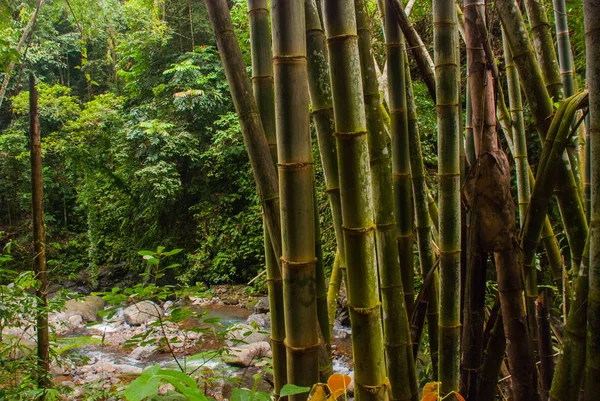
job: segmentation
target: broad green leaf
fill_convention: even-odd
[[[310,391],[310,387],[304,387],[298,386],[291,384],[285,384],[282,388],[280,392],[280,397],[305,393]]]

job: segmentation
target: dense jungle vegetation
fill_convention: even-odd
[[[0,337],[0,401],[29,399],[132,400],[333,401],[353,395],[358,401],[437,400],[592,401],[600,392],[600,91],[600,0],[202,0],[0,0]],[[212,315],[229,295],[217,285],[243,285],[232,290],[238,308],[254,308],[256,294],[268,295],[268,306],[225,325]],[[117,363],[125,354],[114,349],[135,349],[128,357],[148,352],[150,363],[132,366]],[[243,366],[241,377],[215,385],[218,376],[239,375],[223,366]],[[83,364],[72,350],[99,346],[85,355]],[[350,336],[351,350],[344,355],[342,339]],[[249,360],[231,355],[256,351]],[[190,368],[186,359],[203,362]]]

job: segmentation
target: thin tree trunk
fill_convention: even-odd
[[[16,51],[20,53],[23,45],[31,39],[31,35],[36,23],[38,15],[42,7],[46,0],[38,0],[37,6],[34,12],[30,18],[17,44]],[[5,73],[2,84],[0,87],[0,107],[1,107],[7,90],[11,75],[13,71],[16,64],[14,61],[9,62],[7,71]]]
[[[300,386],[311,386],[319,380],[319,365],[318,352],[320,344],[318,333],[317,308],[315,294],[315,233],[312,156],[307,75],[306,36],[303,1],[290,2],[285,0],[272,0],[271,5],[271,15],[273,42],[273,60],[275,77],[276,121],[281,207],[282,255],[281,259],[283,282],[287,360],[287,371],[288,383]],[[291,400],[303,400],[307,397],[306,393],[290,396]]]
[[[381,102],[371,43],[367,11],[363,0],[355,0],[356,16],[365,106],[369,144],[370,162],[372,175],[375,222],[376,226],[377,256],[379,271],[383,317],[384,341],[388,375],[391,385],[390,400],[418,400],[418,387],[412,352],[410,332],[407,310],[412,311],[414,293],[413,282],[412,237],[397,237],[397,220],[408,219],[408,230],[412,233],[412,214],[410,209],[395,217],[394,210],[394,189],[399,188],[392,185],[392,172],[386,134],[381,111]],[[392,75],[394,71],[390,70],[389,81],[390,94],[394,93],[397,82]],[[389,97],[392,116],[392,127],[394,127],[393,95]],[[386,26],[386,37],[388,41],[394,36]],[[403,249],[410,254],[410,258],[398,252]],[[388,60],[395,60],[391,55],[388,44]],[[403,285],[406,280],[410,280],[410,286]],[[392,143],[394,143],[394,132],[392,128]],[[399,88],[404,92],[404,85]],[[398,247],[401,242],[404,247]],[[404,303],[398,301],[404,299]]]
[[[457,76],[459,72],[459,56],[457,19],[453,0],[434,0],[433,5],[435,62],[436,68],[437,117],[438,125],[438,165],[440,192],[440,220],[439,225],[440,277],[439,362],[438,368],[441,396],[459,390],[460,340],[460,256],[461,234],[460,169],[459,94]]]
[[[494,401],[497,388],[498,376],[500,372],[502,364],[504,360],[506,345],[506,339],[504,330],[503,317],[499,314],[495,322],[484,353],[482,365],[479,373],[477,401]]]
[[[363,98],[354,4],[352,0],[325,0],[323,10],[330,60],[337,144],[345,244],[346,248],[348,303],[353,332],[353,355],[355,362],[355,396],[362,401],[384,401],[388,399],[384,355],[384,350],[375,247],[375,225],[373,221],[374,212],[368,147],[367,128]]]
[[[277,152],[275,122],[275,105],[270,31],[269,26],[269,13],[266,0],[248,0],[248,12],[252,61],[252,75],[253,91],[259,110],[262,123],[269,146],[273,162],[277,164]],[[271,309],[270,313],[271,331],[271,343],[273,367],[274,394],[278,395],[282,386],[286,383],[286,353],[284,344],[285,334],[283,300],[283,283],[276,256],[274,254],[265,220],[264,242],[268,292]]]
[[[205,0],[209,16],[217,42],[219,52],[225,71],[235,108],[239,118],[246,148],[248,152],[258,193],[263,209],[273,249],[276,259],[280,264],[281,250],[281,230],[279,206],[279,191],[276,171],[262,124],[259,113],[238,43],[232,25],[226,0]]]
[[[600,100],[600,82],[597,78],[600,74],[600,49],[598,45],[600,41],[600,2],[596,0],[584,0],[584,18],[586,45],[586,60],[589,92],[590,136],[591,195],[590,244],[589,296],[587,332],[585,378],[585,400],[590,401],[598,398],[600,391],[600,230]]]
[[[38,107],[38,95],[33,74],[31,74],[29,83],[30,105],[30,137],[32,201],[33,225],[34,253],[34,262],[36,277],[39,282],[39,287],[36,292],[37,297],[36,320],[38,369],[36,373],[38,387],[43,390],[38,399],[42,401],[46,398],[46,390],[51,386],[49,366],[50,362],[49,351],[48,304],[48,282],[46,266],[45,245],[45,233],[43,211],[43,196],[42,157],[41,140]]]

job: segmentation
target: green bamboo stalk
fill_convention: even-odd
[[[318,203],[316,193],[316,179],[313,183],[315,233],[315,254],[317,259],[315,269],[316,276],[315,281],[316,289],[317,319],[319,324],[320,336],[322,343],[319,352],[319,376],[321,382],[326,382],[333,372],[331,356],[331,334],[328,312],[327,285],[325,275],[325,267],[323,259],[323,254],[321,237],[320,218],[318,208]]]
[[[277,141],[281,207],[282,237],[282,268],[285,318],[287,371],[288,383],[300,386],[311,386],[319,380],[319,365],[318,352],[320,345],[318,333],[317,308],[315,294],[315,219],[313,189],[312,148],[310,135],[308,107],[309,103],[307,77],[306,39],[303,1],[272,0],[271,5],[271,20],[273,39],[273,58],[275,82]],[[303,400],[307,397],[306,393],[290,396],[291,400]]]
[[[220,56],[225,72],[234,104],[241,126],[245,145],[248,152],[254,178],[265,216],[273,250],[278,262],[281,255],[281,229],[279,205],[279,191],[277,179],[277,173],[261,121],[259,111],[252,91],[239,45],[235,36],[229,13],[229,9],[225,0],[206,0],[205,2],[216,39]]]
[[[340,268],[340,260],[341,258],[339,249],[335,253],[334,261],[328,287],[327,298],[328,309],[329,325],[329,329],[332,333],[334,325],[337,307],[338,298],[342,280],[342,272]]]
[[[329,316],[330,322],[329,336],[330,336],[335,316],[335,310],[330,305],[336,304],[343,276],[345,276],[345,269],[344,256],[345,252],[342,225],[342,218],[337,155],[334,133],[335,128],[334,121],[329,67],[324,33],[318,11],[316,0],[305,0],[306,35],[308,62],[308,73],[309,91],[312,107],[312,116],[314,120],[324,174],[326,190],[331,208],[338,251],[337,256],[338,264],[334,266],[328,289]]]
[[[439,362],[438,369],[441,396],[459,389],[460,339],[460,249],[461,240],[460,233],[461,212],[460,195],[460,174],[459,89],[457,84],[458,64],[458,33],[454,0],[434,0],[433,5],[434,33],[434,46],[436,73],[437,112],[438,118],[438,162],[440,193],[440,219],[439,223],[440,277]]]
[[[575,94],[577,90],[576,83],[574,79],[573,63],[567,18],[567,10],[565,0],[553,0],[554,13],[556,30],[556,34],[560,75],[562,79],[563,88],[565,97],[569,97]]]
[[[392,172],[386,134],[381,111],[381,100],[371,44],[371,37],[364,0],[355,0],[356,19],[369,143],[370,162],[372,177],[378,263],[383,316],[384,341],[388,375],[391,385],[390,400],[418,400],[418,387],[412,352],[410,332],[407,310],[412,311],[414,292],[413,284],[412,243],[404,244],[410,254],[410,258],[399,254],[399,243],[405,239],[398,240],[396,218],[394,211],[394,195],[392,181]],[[401,217],[409,220],[409,230],[412,230],[412,214],[406,209]],[[394,86],[397,82],[389,75],[390,94],[394,91]],[[394,112],[392,98],[390,95],[390,107],[392,114],[392,127],[394,127]],[[392,38],[391,32],[386,26],[386,38]],[[410,280],[410,286],[403,285],[406,280]],[[388,50],[388,61],[393,60]],[[392,143],[394,143],[394,132],[392,128]],[[398,301],[404,299],[404,303]]]
[[[352,340],[355,365],[355,395],[362,401],[388,400],[385,367],[383,336],[377,271],[374,215],[366,120],[364,106],[354,5],[352,0],[325,0],[322,5],[328,43],[338,155],[344,236],[346,248],[348,303],[353,332]]]
[[[524,222],[528,204],[531,193],[530,189],[529,174],[529,166],[527,156],[527,149],[521,92],[518,73],[514,64],[511,52],[507,40],[503,40],[504,51],[507,82],[510,108],[510,112],[512,120],[512,132],[515,151],[514,157],[516,166],[518,204],[519,206],[519,216],[520,226],[522,227]],[[505,35],[503,30],[503,37]]]
[[[589,286],[586,341],[585,390],[585,400],[590,401],[598,397],[600,393],[600,230],[600,141],[598,136],[600,132],[600,83],[596,78],[600,72],[600,50],[598,46],[600,38],[600,5],[597,0],[583,0],[586,49],[586,60],[589,94],[589,110],[590,122],[589,127],[590,141],[591,195],[590,241]]]
[[[542,396],[542,400],[544,401],[548,400],[548,394],[554,373],[554,355],[549,318],[550,307],[548,297],[545,291],[542,291],[539,296],[536,302],[536,311],[537,325],[539,338],[538,343],[539,347],[540,365],[540,371]]]
[[[436,101],[436,86],[435,79],[434,64],[423,42],[418,33],[401,6],[399,0],[385,0],[389,5],[391,9],[385,14],[391,14],[397,21],[403,33],[410,48],[416,63],[422,75],[430,95],[434,102]]]
[[[423,280],[432,271],[435,261],[435,253],[432,242],[433,238],[432,218],[428,203],[429,203],[427,186],[419,133],[417,112],[406,51],[404,50],[406,86],[408,141],[408,148],[415,213],[415,226],[417,234],[417,242],[419,254],[419,258]],[[430,355],[432,359],[432,367],[437,366],[438,346],[437,342],[430,339],[437,339],[439,335],[438,325],[439,319],[439,274],[434,270],[431,286],[432,290],[428,291],[427,304],[428,332],[430,340]],[[432,199],[433,205],[437,212],[437,207]],[[434,369],[434,378],[438,374]]]
[[[554,111],[552,102],[545,87],[541,72],[531,45],[520,10],[514,0],[499,0],[495,3],[511,49],[514,61],[520,77],[520,82],[525,94],[539,134],[542,140],[545,138],[553,118]],[[573,174],[568,156],[564,154],[556,175],[557,187],[555,191],[572,253],[574,265],[578,267],[587,235],[588,229],[582,202],[579,196],[579,187]]]
[[[534,47],[537,58],[547,90],[553,101],[556,102],[563,99],[563,87],[560,75],[558,63],[551,31],[543,1],[537,0],[525,0],[525,6],[530,24]]]
[[[275,106],[271,44],[271,39],[269,27],[269,13],[266,0],[247,0],[252,62],[252,75],[253,91],[258,107],[262,123],[269,146],[274,165],[277,163],[277,152],[275,122]],[[286,383],[286,353],[284,344],[285,332],[283,309],[283,284],[277,258],[274,254],[266,223],[263,219],[265,228],[264,235],[265,260],[266,264],[269,302],[271,306],[270,320],[271,326],[271,343],[273,367],[274,394],[278,395],[282,386]]]
[[[589,240],[583,255],[581,267],[575,284],[574,293],[565,328],[562,349],[558,357],[549,395],[551,401],[577,401],[579,397],[579,390],[582,386],[586,354],[586,328],[588,304],[589,282]]]
[[[411,197],[411,183],[408,141],[407,110],[405,89],[406,85],[403,48],[404,44],[403,36],[390,8],[390,3],[386,1],[384,5],[385,12],[386,52],[388,63],[388,102],[391,120],[391,135],[392,141],[391,145],[393,184],[393,199],[395,206],[398,251],[400,260],[400,267],[406,295],[411,297],[407,304],[408,312],[412,312],[414,295],[413,282],[414,269],[413,252],[413,209]]]

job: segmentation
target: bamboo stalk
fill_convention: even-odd
[[[548,399],[548,395],[554,373],[554,356],[549,318],[550,304],[546,292],[542,290],[536,302],[536,314],[539,337],[540,372],[541,380],[542,400],[545,401]]]
[[[241,126],[245,145],[248,152],[258,193],[263,209],[274,253],[278,262],[281,255],[281,228],[279,208],[279,191],[276,171],[251,87],[239,46],[236,39],[227,4],[225,0],[205,0],[209,16],[217,42],[221,59],[225,72],[234,104]]]
[[[303,1],[272,0],[271,5],[271,20],[273,39],[273,57],[275,84],[277,142],[281,205],[282,251],[281,261],[282,267],[285,319],[287,372],[288,383],[300,386],[311,386],[319,380],[319,365],[318,352],[320,345],[315,294],[316,289],[315,254],[315,220],[313,188],[312,151],[310,132],[309,100],[307,77],[306,36]],[[290,400],[303,400],[308,397],[306,393],[290,396]]]
[[[586,49],[586,59],[589,93],[590,141],[591,195],[590,241],[589,286],[587,322],[587,329],[585,377],[585,400],[590,401],[598,397],[600,393],[600,230],[600,141],[598,136],[600,132],[600,83],[596,78],[600,72],[600,50],[598,46],[600,38],[600,5],[597,0],[583,0]]]
[[[353,332],[352,340],[354,361],[360,361],[355,366],[355,395],[362,401],[375,400],[379,401],[388,399],[385,368],[383,339],[375,247],[375,225],[373,221],[372,179],[370,174],[367,129],[361,79],[360,62],[353,0],[325,0],[322,5],[328,43],[338,155],[344,236],[346,248],[348,303]]]
[[[330,74],[324,33],[316,2],[315,0],[305,0],[306,35],[308,62],[308,73],[309,91],[312,107],[312,114],[315,124],[327,192],[331,209],[338,253],[336,254],[337,262],[333,269],[327,296],[330,322],[329,336],[331,335],[336,309],[331,306],[336,304],[343,276],[345,276],[344,247],[338,165],[337,164],[337,152],[334,134],[335,129],[330,81]]]
[[[277,156],[275,122],[275,106],[271,44],[271,39],[269,27],[269,13],[266,0],[247,0],[252,62],[252,77],[253,91],[256,101],[274,165],[277,163]],[[283,284],[276,256],[274,255],[266,223],[263,217],[264,233],[264,243],[269,303],[271,307],[270,315],[271,331],[271,344],[273,367],[274,394],[278,395],[282,386],[286,383],[286,353],[284,344],[285,332],[283,309]]]
[[[482,365],[479,372],[478,389],[478,395],[476,399],[480,401],[494,401],[496,396],[498,378],[505,355],[506,343],[503,320],[502,315],[499,314],[492,329],[486,348],[484,352]]]
[[[440,188],[440,220],[439,224],[440,276],[439,363],[438,367],[441,396],[459,389],[460,339],[460,249],[461,240],[460,231],[461,222],[460,185],[460,172],[459,91],[456,78],[459,73],[458,59],[458,31],[453,0],[434,0],[433,5],[434,29],[434,46],[435,60],[438,126],[438,165]]]
[[[403,238],[397,239],[397,226],[394,211],[394,191],[398,187],[392,185],[392,172],[386,134],[381,111],[381,101],[372,48],[367,12],[363,0],[355,0],[357,30],[369,143],[370,162],[372,175],[375,222],[376,226],[377,258],[378,262],[383,316],[384,341],[388,375],[391,385],[390,400],[418,400],[418,389],[411,344],[410,330],[407,311],[412,311],[414,292],[413,286],[412,241],[412,215],[408,209],[398,216],[399,220],[408,219],[408,234],[402,248],[398,247]],[[396,91],[396,82],[393,68],[388,71],[390,94]],[[395,118],[393,106],[394,96],[390,96],[390,110],[392,114],[392,144],[394,144],[394,128]],[[388,41],[392,39],[391,31],[386,25],[386,37]],[[407,250],[410,256],[399,254],[400,249]],[[388,49],[388,61],[394,60]],[[409,286],[403,285],[409,279]]]
[[[406,91],[408,118],[408,148],[415,212],[415,223],[417,235],[417,242],[422,276],[424,280],[432,272],[433,276],[431,285],[432,289],[428,292],[427,303],[428,333],[430,339],[438,339],[439,305],[438,295],[439,289],[439,275],[433,268],[435,261],[435,252],[433,248],[432,218],[428,203],[428,191],[425,179],[425,173],[418,124],[417,111],[412,88],[412,81],[406,52],[404,52],[405,63]],[[437,343],[430,340],[430,354],[432,358],[432,367],[436,366],[438,350]],[[418,341],[415,348],[418,352]],[[437,373],[434,369],[434,378]]]

